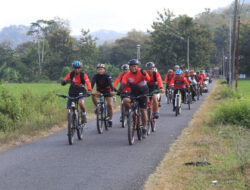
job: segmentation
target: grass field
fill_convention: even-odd
[[[240,93],[242,93],[245,97],[250,98],[250,80],[239,80],[238,86],[240,88],[238,89]]]

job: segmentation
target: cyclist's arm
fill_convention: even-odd
[[[161,90],[163,87],[163,85],[161,77],[159,73],[157,71],[156,75],[158,86]]]
[[[87,86],[87,89],[90,91],[92,91],[92,89],[90,81],[87,75],[85,74],[84,73],[84,78],[83,78]]]
[[[117,77],[114,83],[113,87],[116,88],[120,81],[121,81],[121,77],[119,75],[118,79]]]
[[[190,85],[187,79],[187,78],[184,77],[184,81],[187,86],[190,87]]]
[[[166,85],[168,81],[168,77],[167,74],[164,80],[164,81]]]
[[[113,86],[112,83],[112,77],[110,76],[108,76],[108,83],[112,91],[115,91]]]
[[[148,73],[146,71],[142,70],[141,69],[141,73],[142,75],[144,80],[148,82],[150,81],[150,77]]]
[[[70,80],[70,74],[72,73],[68,73],[63,79],[62,78],[61,85],[66,85],[67,82],[66,82],[69,78]]]
[[[94,75],[91,82],[91,88],[93,89],[96,82],[96,75]]]

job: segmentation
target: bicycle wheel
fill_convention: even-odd
[[[152,132],[155,132],[156,130],[156,123],[154,119],[151,119],[151,128]]]
[[[74,142],[74,138],[75,128],[76,122],[75,113],[74,115],[72,112],[68,113],[68,141],[71,146]]]
[[[97,121],[97,130],[99,134],[102,134],[103,133],[103,129],[104,121],[102,117],[102,109],[100,108],[100,104],[98,104],[96,108],[97,112],[96,114],[97,118],[96,117]]]
[[[176,104],[175,112],[176,118],[178,116],[179,112],[179,98],[177,98],[176,101],[177,101]]]
[[[188,103],[188,108],[190,111],[191,107],[190,108],[191,101],[191,97],[189,92],[188,95],[188,101],[187,99]]]
[[[136,125],[135,117],[134,116],[134,112],[133,111],[129,112],[129,113],[127,117],[128,133],[128,137],[129,145],[133,145],[134,143],[135,138],[134,137]]]
[[[103,104],[102,109],[102,118],[104,122],[105,130],[107,131],[109,128],[109,117],[107,113],[107,110],[105,104]]]
[[[147,135],[149,136],[151,132],[151,125],[152,111],[151,107],[148,107],[147,112],[148,119],[147,128]]]
[[[122,123],[122,128],[126,128],[125,127],[127,123],[127,117],[125,115],[125,108],[123,104],[120,106],[122,106],[121,111],[122,111],[121,115]]]
[[[82,114],[82,113],[80,110],[80,116],[78,116],[78,120],[77,135],[79,140],[82,140],[83,139],[84,127],[85,124],[81,121],[83,121]]]
[[[197,100],[199,100],[199,96],[200,96],[199,90],[196,90]]]

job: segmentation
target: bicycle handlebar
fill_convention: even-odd
[[[66,95],[60,94],[55,94],[58,96],[63,98],[67,98],[72,100],[76,100],[83,97],[87,97],[86,96],[82,94],[82,95],[77,96],[79,97],[71,97]]]

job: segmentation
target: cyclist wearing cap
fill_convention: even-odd
[[[104,96],[107,101],[107,108],[109,115],[109,127],[112,127],[113,108],[113,100],[112,96],[114,95],[114,89],[112,84],[112,80],[111,76],[105,73],[106,72],[105,65],[103,64],[98,64],[96,68],[97,68],[97,74],[94,75],[92,79],[91,84],[92,88],[94,88],[95,83],[96,85],[96,93],[95,91],[96,96],[95,96],[92,96],[92,100],[95,106],[97,106],[97,102],[96,95],[97,96],[101,95],[99,94],[104,94]]]
[[[182,102],[184,102],[185,94],[185,83],[188,87],[189,88],[190,86],[187,80],[184,76],[181,70],[180,69],[175,72],[175,77],[171,80],[170,85],[173,86],[174,86],[173,108],[173,111],[175,111],[175,97],[178,91],[178,89],[180,89],[182,98]]]
[[[74,70],[66,75],[61,82],[62,85],[66,85],[68,82],[72,82],[71,83],[69,90],[69,96],[74,97],[79,96],[79,93],[83,93],[84,95],[89,94],[91,93],[92,89],[88,76],[84,73],[82,71],[82,63],[79,61],[74,61],[72,64]],[[83,123],[87,123],[85,102],[86,97],[83,97],[79,99],[79,104],[82,110],[82,119]],[[69,109],[71,105],[72,101],[70,100],[68,100],[67,104],[67,108]],[[86,83],[88,91],[89,92],[86,92],[85,85]]]
[[[128,62],[129,64],[130,72],[129,72],[123,77],[120,88],[118,92],[118,94],[122,92],[122,91],[126,85],[129,85],[131,89],[131,94],[136,97],[140,96],[137,101],[138,101],[140,109],[141,109],[142,121],[143,128],[142,129],[142,138],[146,138],[147,131],[146,127],[147,123],[147,111],[146,113],[147,105],[147,100],[148,88],[147,83],[150,79],[150,78],[147,72],[139,68],[140,63],[137,59],[133,59]],[[123,99],[126,112],[128,112],[130,106],[130,102],[131,102],[130,98],[127,97]]]
[[[154,71],[155,65],[153,62],[150,62],[146,63],[146,67],[148,75],[149,73],[150,79],[147,83],[147,84],[149,88],[149,92],[150,94],[153,93],[152,100],[153,98],[153,110],[154,114],[153,115],[154,119],[158,119],[159,117],[159,110],[158,99],[157,95],[159,92],[159,90],[161,94],[162,93],[164,92],[163,87],[162,80],[160,75],[159,72]]]

